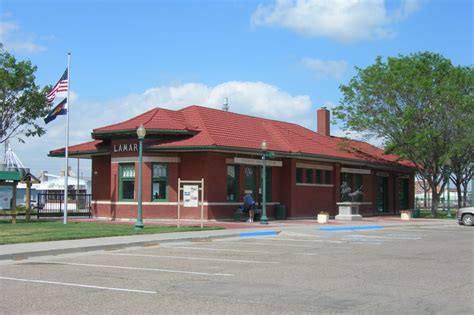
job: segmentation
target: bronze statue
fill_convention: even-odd
[[[346,182],[343,182],[340,189],[342,197],[342,200],[347,199],[345,198],[350,197],[352,201],[353,202],[354,202],[364,195],[362,189],[363,189],[363,185],[362,185],[357,189],[353,192],[351,192],[351,189]]]

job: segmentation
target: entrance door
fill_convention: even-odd
[[[376,186],[377,196],[376,204],[378,213],[379,212],[383,212],[382,213],[388,212],[388,177],[385,177],[377,176],[377,182]]]
[[[409,205],[409,180],[405,178],[402,178],[398,180],[398,190],[399,204],[400,210],[408,209]]]
[[[244,174],[245,178],[244,183],[244,190],[249,191],[251,191],[251,193],[254,199],[257,197],[256,184],[256,168],[257,167],[253,166],[246,165],[244,169]]]

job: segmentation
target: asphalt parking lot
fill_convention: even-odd
[[[79,313],[83,314],[136,313],[379,313],[409,313],[474,314],[473,300],[474,284],[473,268],[474,264],[473,228],[460,226],[453,222],[447,225],[385,227],[378,229],[350,231],[322,231],[317,227],[296,227],[285,229],[275,236],[238,237],[206,241],[165,243],[147,247],[137,247],[115,250],[31,258],[23,260],[0,262],[0,314],[32,313]]]

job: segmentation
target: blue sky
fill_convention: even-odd
[[[55,84],[67,65],[67,52],[71,52],[71,85],[73,96],[71,107],[71,145],[90,140],[90,129],[123,120],[154,107],[177,109],[193,104],[220,108],[224,97],[229,97],[230,111],[294,122],[315,130],[316,110],[322,106],[334,106],[340,99],[339,85],[346,83],[355,74],[354,67],[365,67],[373,63],[377,55],[385,57],[424,51],[437,52],[452,60],[454,64],[473,65],[473,1],[463,0],[337,1],[308,0],[292,1],[206,1],[196,0],[162,1],[140,0],[96,1],[0,0],[0,42],[19,59],[29,59],[38,66],[37,84]],[[47,125],[48,134],[41,138],[31,138],[23,145],[12,140],[12,147],[24,164],[36,174],[45,169],[57,174],[64,164],[61,159],[45,157],[49,150],[64,146],[64,116]],[[90,163],[82,162],[81,172],[90,177]],[[337,126],[332,126],[332,134],[343,135]]]

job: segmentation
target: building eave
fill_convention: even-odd
[[[69,152],[67,157],[74,158],[90,159],[95,156],[99,156],[110,155],[110,151],[102,149],[100,150],[81,151],[76,153],[74,152]],[[61,152],[54,153],[50,153],[46,156],[51,157],[65,157],[65,152],[63,151]]]

